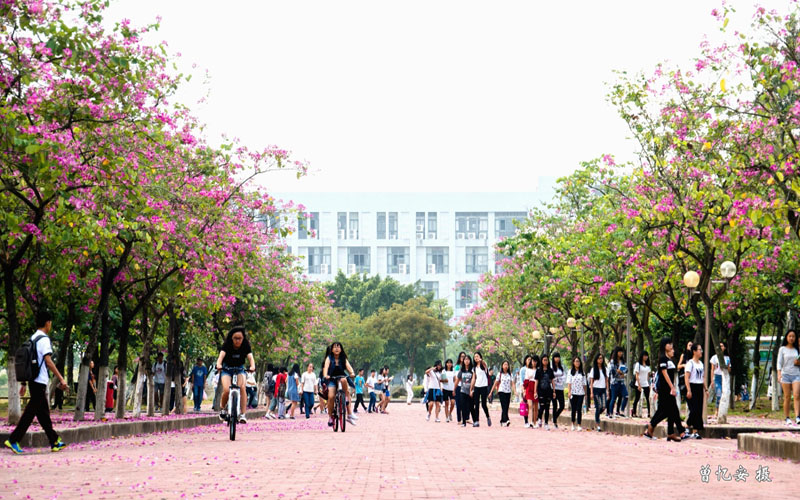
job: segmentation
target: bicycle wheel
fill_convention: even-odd
[[[238,397],[239,395],[238,390],[231,391],[231,409],[229,417],[229,430],[230,440],[235,440],[236,431],[236,427],[238,419],[239,404]]]
[[[342,432],[345,432],[346,422],[346,404],[345,395],[343,391],[339,391],[337,397],[337,402],[339,407],[339,411],[338,416]]]
[[[333,428],[334,432],[338,432],[339,425],[338,412],[339,411],[337,407],[336,400],[334,401],[333,420]]]

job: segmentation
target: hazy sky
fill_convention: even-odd
[[[613,70],[649,71],[661,60],[690,65],[704,34],[719,37],[717,24],[709,13],[721,2],[704,0],[506,1],[297,1],[116,0],[108,15],[142,25],[160,15],[164,18],[157,38],[168,41],[171,51],[182,53],[181,66],[197,65],[194,83],[186,89],[185,100],[199,97],[203,70],[210,71],[208,103],[193,106],[213,142],[224,132],[254,147],[276,143],[311,163],[312,175],[297,181],[294,176],[274,175],[263,180],[274,191],[534,191],[539,177],[565,175],[581,162],[608,152],[624,159],[633,157],[626,127],[605,100],[606,83],[614,80]],[[740,1],[730,27],[749,25],[753,1]],[[762,5],[786,9],[788,1],[762,1]]]

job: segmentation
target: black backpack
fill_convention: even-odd
[[[30,382],[35,380],[39,375],[41,368],[38,357],[37,342],[46,335],[42,334],[34,338],[23,343],[17,350],[15,354],[15,370],[17,382]]]

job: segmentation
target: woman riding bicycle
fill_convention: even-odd
[[[245,396],[245,380],[244,369],[245,361],[249,361],[249,371],[255,372],[255,363],[250,344],[245,335],[245,330],[243,326],[235,326],[229,331],[216,363],[216,369],[221,372],[220,381],[223,387],[221,405],[222,409],[219,416],[222,421],[227,420],[227,405],[232,377],[237,375],[237,384],[241,392],[240,399],[241,406],[238,421],[242,423],[246,423],[245,415],[247,398]]]
[[[341,343],[335,341],[330,347],[330,354],[326,357],[323,367],[323,378],[327,383],[328,396],[327,401],[328,412],[329,418],[328,425],[333,427],[333,414],[336,391],[338,385],[347,395],[349,392],[349,385],[347,381],[346,375],[355,376],[354,371],[347,359],[346,354]],[[347,419],[353,426],[355,423],[351,411],[351,406],[348,400],[347,406]]]

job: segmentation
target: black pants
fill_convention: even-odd
[[[60,389],[56,388],[54,392],[54,402],[52,408],[53,409],[57,408],[60,410],[64,409],[63,408],[63,391]]]
[[[461,395],[461,391],[459,387],[455,387],[454,393],[455,405],[457,420],[460,423],[462,419],[461,403],[462,401]]]
[[[367,408],[364,403],[363,394],[359,393],[360,394],[356,394],[356,400],[354,406],[354,412],[358,412],[359,403],[363,409],[367,411]]]
[[[544,396],[541,394],[539,394],[539,416],[544,422],[546,426],[549,422],[550,404],[553,398]]]
[[[692,398],[686,400],[689,408],[689,414],[687,420],[687,425],[696,431],[704,429],[703,412],[703,401],[704,387],[702,383],[691,383],[690,387],[692,394]]]
[[[574,425],[577,417],[577,423],[580,427],[582,419],[582,414],[584,395],[571,395],[570,399],[571,411],[571,420]]]
[[[664,394],[665,395],[659,394],[657,411],[650,421],[650,424],[654,429],[662,420],[667,419],[668,423],[668,434],[671,435],[675,433],[676,427],[679,432],[682,432],[683,428],[681,423],[679,410],[677,404],[676,398],[668,393]]]
[[[85,411],[89,411],[90,410],[90,406],[95,407],[96,407],[96,396],[94,390],[93,392],[90,386],[88,386],[86,392]]]
[[[471,414],[474,421],[477,421],[477,408],[473,406],[473,398],[467,393],[461,392],[461,421],[463,425],[465,423],[470,420]]]
[[[479,405],[482,407],[488,420],[490,418],[489,413],[487,402],[488,392],[488,387],[475,387],[473,400],[474,410],[473,412],[474,422],[479,422]]]
[[[27,431],[34,418],[35,417],[46,434],[52,447],[58,439],[58,435],[53,429],[46,392],[46,385],[34,382],[29,382],[30,399],[23,413],[19,422],[9,437],[9,441],[13,443],[19,443]]]
[[[642,392],[638,391],[638,387],[633,389],[635,393],[634,400],[632,408],[632,412],[637,410],[639,401],[643,391],[644,395],[644,401],[647,406],[648,417],[652,416],[651,415],[651,411],[649,398],[650,394],[650,387],[648,386],[642,388]]]
[[[553,401],[553,421],[556,425],[558,422],[558,418],[565,408],[564,390],[555,390],[556,395]]]
[[[505,422],[509,421],[508,411],[510,404],[511,393],[498,392],[498,397],[500,401],[501,405],[501,419],[500,423],[502,424]]]

